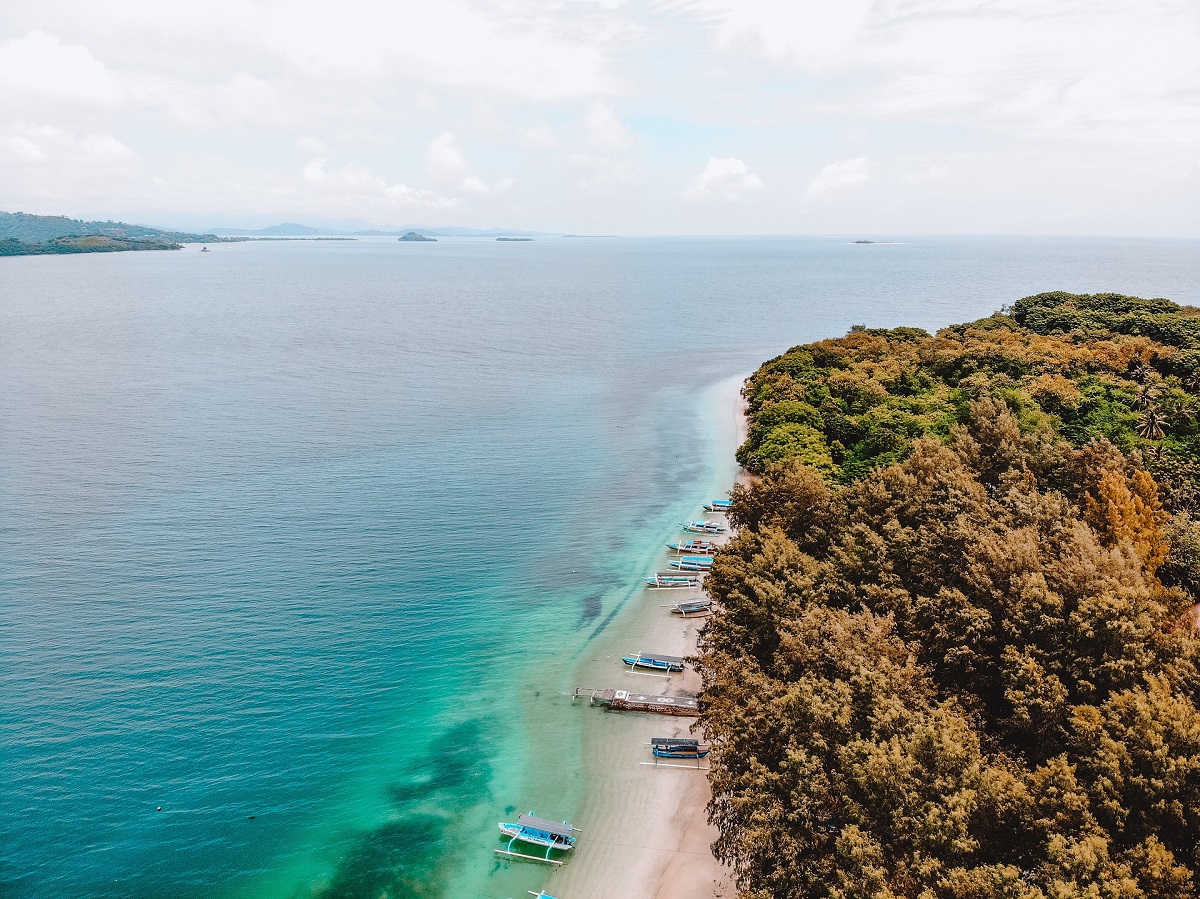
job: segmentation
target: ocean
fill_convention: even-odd
[[[1056,289],[1200,300],[1198,241],[925,238],[856,246],[846,238],[446,240],[418,244],[384,240],[255,242],[180,251],[0,259],[0,897],[509,897],[541,885],[544,869],[495,863],[496,821],[529,807],[553,817],[570,816],[596,781],[579,763],[584,714],[563,697],[611,628],[646,598],[637,585],[676,522],[731,485],[730,383],[794,344],[844,334],[851,325],[935,327],[981,317],[1027,294]]]

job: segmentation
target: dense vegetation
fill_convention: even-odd
[[[184,242],[216,242],[221,239],[210,234],[201,235],[163,230],[118,222],[81,221],[59,216],[40,216],[23,213],[0,213],[0,256],[162,249],[178,249]]]
[[[706,586],[723,608],[701,634],[702,725],[714,745],[711,816],[722,832],[714,849],[735,868],[743,897],[1127,899],[1194,896],[1200,885],[1200,643],[1182,616],[1200,579],[1200,531],[1193,521],[1200,445],[1191,407],[1200,384],[1200,313],[1162,300],[1058,294],[1030,297],[990,319],[941,331],[855,329],[847,337],[796,348],[763,366],[746,384],[752,428],[738,458],[761,477],[734,491],[737,536],[715,562]]]
[[[144,239],[130,240],[101,236],[59,238],[40,244],[31,244],[8,238],[0,239],[0,256],[66,254],[139,250],[163,250],[182,249],[182,244],[155,240]]]

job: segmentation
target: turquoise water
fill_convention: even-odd
[[[1040,289],[1115,290],[1194,302],[1200,294],[1200,245],[1195,242],[941,239],[862,247],[839,240],[565,240],[511,244],[482,241],[237,244],[180,252],[0,260],[0,802],[0,895],[114,897],[511,896],[539,883],[539,869],[494,867],[495,821],[517,807],[569,816],[589,782],[568,760],[578,757],[579,716],[551,699],[589,646],[638,594],[630,589],[674,520],[695,510],[729,471],[725,451],[714,454],[711,387],[798,342],[844,333],[850,324],[935,326],[973,318]]]

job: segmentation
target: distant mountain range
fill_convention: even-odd
[[[225,237],[285,237],[326,236],[378,236],[399,237],[412,231],[428,237],[481,237],[518,236],[524,237],[547,236],[543,232],[527,231],[512,229],[478,229],[452,226],[435,228],[413,225],[394,227],[354,229],[338,228],[318,228],[296,223],[285,223],[259,229],[211,228],[209,234]]]
[[[320,228],[294,223],[286,223],[258,229],[216,228],[200,233],[177,231],[112,221],[85,221],[64,217],[0,212],[0,256],[163,249],[179,249],[185,243],[214,243],[226,240],[263,238],[362,237],[376,236],[397,237],[413,232],[429,238],[447,237],[528,238],[547,235],[541,232],[506,229],[478,229],[462,227],[431,228],[420,226],[348,229]]]

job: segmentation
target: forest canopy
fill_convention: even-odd
[[[705,677],[701,724],[713,744],[711,817],[721,831],[714,850],[735,869],[743,897],[1083,898],[1193,897],[1200,886],[1200,645],[1185,615],[1200,579],[1200,531],[1195,522],[1197,431],[1192,410],[1200,385],[1197,311],[1161,300],[1056,293],[1027,298],[997,316],[930,335],[917,329],[855,329],[845,337],[795,348],[764,365],[745,385],[751,427],[738,459],[759,476],[734,490],[735,539],[719,553],[705,585],[722,610],[703,629],[698,665]]]

